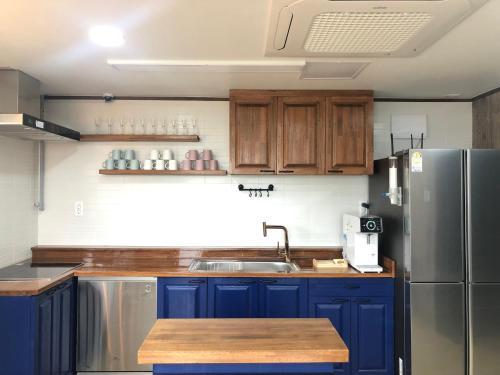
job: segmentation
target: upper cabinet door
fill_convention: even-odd
[[[231,97],[230,104],[230,148],[231,174],[272,174],[276,173],[276,138],[275,115],[275,106],[276,98],[270,95],[254,95],[246,97]]]
[[[325,97],[304,97],[278,97],[277,145],[278,157],[277,165],[279,174],[304,174],[311,175],[324,173],[324,164],[325,144],[324,140],[325,130]]]
[[[351,174],[356,175],[369,174],[373,174],[373,98],[368,96],[362,97],[345,97],[340,96],[327,98],[326,143],[326,174]]]

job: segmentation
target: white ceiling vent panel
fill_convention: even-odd
[[[266,49],[266,56],[299,57],[405,57],[417,55],[440,38],[488,0],[273,0],[271,6]]]
[[[303,69],[300,78],[305,79],[354,79],[370,64],[366,62],[307,62]]]
[[[431,19],[432,15],[428,13],[356,12],[329,12],[317,15],[313,20],[304,47],[305,51],[316,53],[342,53],[353,54],[366,53],[370,54],[379,53],[393,53],[399,49],[422,29]]]

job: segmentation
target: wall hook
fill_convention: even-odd
[[[241,191],[248,191],[249,193],[249,197],[253,197],[251,196],[257,197],[257,196],[261,197],[263,196],[262,191],[267,192],[267,197],[270,197],[270,192],[275,190],[274,189],[274,185],[270,184],[267,188],[245,188],[243,184],[239,184],[238,186],[238,190]]]

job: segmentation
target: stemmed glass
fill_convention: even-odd
[[[107,120],[108,134],[110,135],[112,134],[113,124],[113,119],[110,117],[109,116]]]
[[[164,118],[161,120],[161,124],[162,132],[165,136],[166,135],[168,134],[168,120],[165,118]]]
[[[126,117],[125,119],[124,117],[120,119],[120,123],[121,135],[126,134],[126,128],[127,122]]]
[[[98,134],[102,134],[103,129],[102,131],[103,119],[100,117],[96,117],[94,121],[95,125],[95,133]]]

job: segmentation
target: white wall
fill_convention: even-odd
[[[359,202],[367,199],[367,177],[363,176],[225,176],[221,177],[185,176],[102,176],[96,172],[112,148],[132,148],[138,151],[140,158],[144,159],[152,147],[173,149],[177,158],[190,148],[213,150],[223,169],[228,167],[228,102],[118,101],[110,104],[94,101],[47,101],[45,115],[47,119],[73,127],[83,133],[93,132],[95,118],[99,116],[124,117],[174,117],[178,115],[192,115],[198,118],[202,142],[189,144],[107,143],[67,143],[51,144],[47,146],[46,210],[39,215],[38,243],[42,245],[110,245],[259,246],[273,246],[281,235],[262,238],[261,222],[287,225],[292,245],[339,245],[341,213],[356,210]],[[463,147],[471,144],[471,103],[448,104],[444,103],[377,103],[375,109],[375,122],[389,125],[390,113],[427,113],[429,117],[429,146]],[[237,191],[238,183],[252,186],[275,185],[276,191],[268,198],[249,198],[247,194]],[[376,156],[389,152],[384,134],[378,134],[376,140]],[[73,215],[74,201],[84,201],[84,215],[78,218]]]
[[[446,102],[436,103],[428,102],[424,103],[394,102],[379,102],[375,104],[374,112],[375,132],[375,159],[386,157],[390,152],[390,128],[391,114],[418,115],[423,114],[427,114],[427,137],[424,141],[424,148],[468,148],[472,147],[472,103],[468,102]],[[410,148],[410,140],[398,140],[395,140],[395,151]]]
[[[0,267],[4,266],[29,257],[31,253],[30,248],[37,243],[37,211],[34,206],[35,194],[35,147],[33,142],[16,140],[10,138],[0,137]]]

